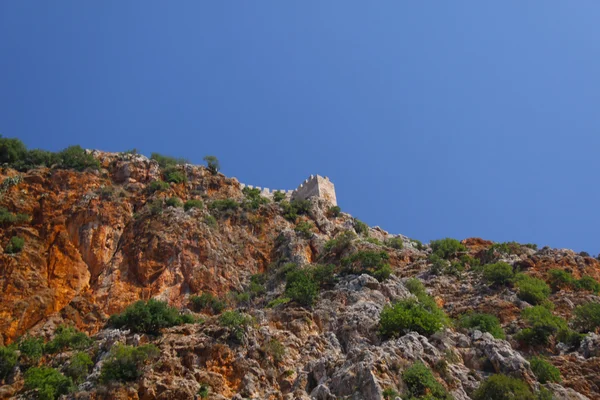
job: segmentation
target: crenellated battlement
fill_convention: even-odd
[[[337,202],[334,185],[327,176],[323,177],[319,175],[310,175],[310,177],[306,179],[294,190],[274,190],[267,188],[239,183],[242,189],[246,187],[260,190],[262,196],[272,199],[275,192],[278,191],[285,195],[285,199],[289,201],[296,200],[303,200],[312,197],[319,197],[327,200],[337,206]]]

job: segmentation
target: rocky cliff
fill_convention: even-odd
[[[23,173],[7,167],[1,170],[0,204],[6,217],[0,230],[0,344],[17,350],[18,359],[3,378],[0,397],[40,398],[42,391],[23,384],[27,369],[48,366],[66,374],[76,351],[66,346],[56,353],[45,352],[33,365],[23,362],[23,337],[40,337],[46,344],[54,339],[59,326],[73,326],[91,336],[93,343],[83,349],[94,363],[68,394],[67,398],[216,399],[291,399],[476,398],[478,388],[490,375],[501,374],[520,380],[535,398],[577,399],[600,398],[600,341],[592,315],[587,328],[573,316],[579,306],[600,302],[594,282],[600,280],[600,263],[595,259],[572,251],[511,244],[500,245],[480,239],[466,239],[453,255],[377,228],[366,228],[348,214],[336,212],[326,200],[314,198],[296,208],[288,203],[265,202],[242,190],[238,181],[189,163],[170,168],[184,179],[169,179],[156,162],[140,155],[94,152],[102,167],[81,172],[55,168],[35,168]],[[147,334],[112,324],[107,319],[138,300],[161,299],[193,319]],[[404,329],[390,335],[382,334],[381,311],[401,301],[425,302],[432,299],[429,311],[439,308],[447,317],[435,332]],[[123,384],[100,379],[103,366],[118,343],[136,346],[151,343],[160,349],[155,358],[139,365],[139,375]],[[522,311],[540,306],[567,324],[560,332],[572,332],[569,340],[552,330],[542,341],[525,340],[522,331],[537,327]],[[291,271],[314,271],[318,264],[326,274],[310,302],[297,299],[286,276]],[[417,394],[405,371],[417,363],[425,364],[443,396],[431,386]],[[482,326],[467,326],[456,321],[472,312],[490,314],[498,319],[504,334],[495,337]],[[485,265],[506,263],[519,275],[501,285],[485,274]],[[549,282],[553,290],[541,301],[524,296],[527,278]],[[560,371],[561,379],[545,380],[530,362],[533,356],[541,356]],[[222,315],[230,310],[248,318],[249,323],[227,324]],[[219,302],[219,308],[195,304],[203,293],[205,300]],[[24,239],[20,252],[11,247],[12,237]],[[557,270],[567,272],[565,284],[556,284]],[[413,277],[424,285],[425,294],[418,294]]]

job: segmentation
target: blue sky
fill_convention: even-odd
[[[0,1],[0,135],[20,138],[30,147],[58,150],[72,144],[114,152],[135,148],[148,155],[155,151],[200,162],[205,154],[215,154],[221,161],[223,172],[249,184],[290,190],[310,174],[328,175],[335,183],[340,207],[371,225],[426,241],[444,237],[481,237],[497,241],[514,240],[599,253],[600,201],[599,169],[600,127],[600,3],[591,1],[415,2],[384,1],[373,3],[351,1],[261,2],[135,1],[82,2],[65,0],[58,2]]]

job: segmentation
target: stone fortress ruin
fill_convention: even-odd
[[[275,192],[279,191],[285,195],[286,200],[290,201],[295,200],[304,200],[315,196],[326,200],[337,206],[337,202],[334,185],[327,176],[323,177],[319,175],[310,175],[310,177],[303,182],[294,190],[273,190],[256,186],[240,183],[242,189],[247,187],[260,190],[262,196],[272,199]]]

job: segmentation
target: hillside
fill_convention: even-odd
[[[472,238],[460,241],[445,239],[426,244],[364,224],[317,196],[305,201],[270,200],[213,169],[166,158],[151,159],[135,153],[81,152],[74,151],[78,164],[21,154],[0,170],[0,346],[0,398],[57,398],[60,394],[79,399],[395,399],[483,399],[507,391],[519,399],[600,399],[600,262],[591,256],[570,251]]]

